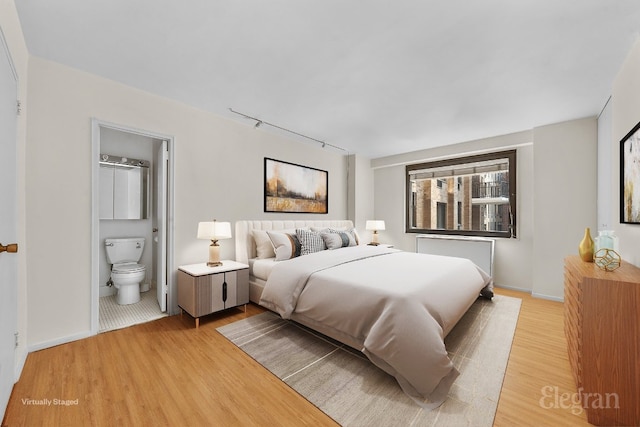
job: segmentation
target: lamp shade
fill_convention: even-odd
[[[211,222],[199,222],[198,229],[197,238],[200,239],[214,240],[227,239],[232,237],[231,232],[231,226],[229,222],[219,222],[215,220]]]
[[[385,224],[384,220],[367,220],[366,223],[366,230],[372,230],[374,231],[385,230]]]

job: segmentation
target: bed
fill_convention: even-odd
[[[448,356],[444,343],[444,338],[481,294],[492,296],[491,277],[467,259],[406,252],[383,246],[371,246],[361,243],[351,221],[240,221],[236,223],[236,260],[250,265],[250,300],[275,312],[363,352],[374,364],[395,377],[404,392],[428,410],[443,402],[458,373]],[[321,241],[331,248],[320,250]],[[296,233],[300,244],[296,248]],[[296,251],[304,253],[297,256]]]

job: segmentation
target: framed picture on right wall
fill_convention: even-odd
[[[640,224],[640,122],[621,140],[620,154],[620,222],[630,224]]]

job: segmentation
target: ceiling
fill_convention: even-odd
[[[392,1],[296,0],[107,0],[15,0],[29,52],[35,56],[51,60],[200,108],[253,127],[254,121],[232,113],[228,108],[344,149],[373,158],[525,130],[542,125],[599,114],[609,97],[613,80],[640,31],[640,3],[636,0],[446,0],[396,0]],[[278,130],[264,125],[256,132]]]

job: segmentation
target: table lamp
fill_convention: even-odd
[[[206,265],[212,267],[222,265],[220,258],[220,247],[217,240],[232,238],[230,222],[218,222],[214,220],[211,222],[199,222],[198,229],[197,238],[211,240],[211,244],[209,247],[209,259]]]
[[[385,222],[382,220],[366,220],[366,230],[373,231],[372,240],[369,244],[375,246],[379,245],[377,232],[380,230],[385,230]]]

